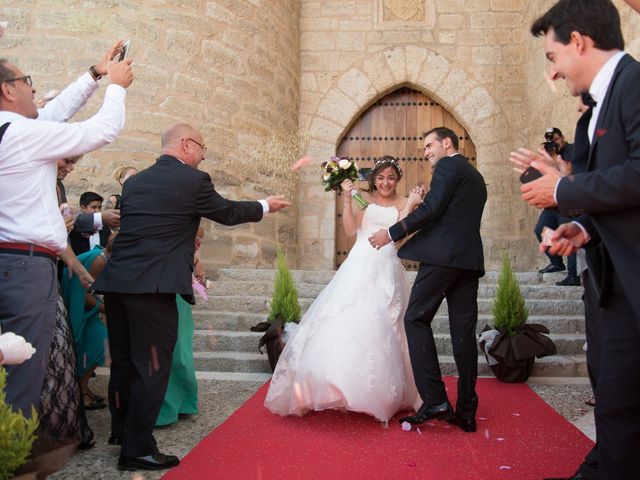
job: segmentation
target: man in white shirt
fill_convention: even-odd
[[[111,62],[122,46],[122,42],[116,42],[99,61],[41,110],[36,109],[31,77],[4,59],[0,59],[0,280],[0,326],[4,332],[11,332],[24,337],[37,350],[31,361],[8,368],[6,400],[16,410],[21,409],[25,415],[30,416],[32,406],[38,407],[55,321],[57,294],[56,260],[59,255],[86,285],[94,280],[77,260],[67,243],[67,233],[63,218],[58,208],[56,192],[57,160],[90,152],[115,140],[124,125],[126,88],[132,83],[131,59],[117,63]],[[86,102],[98,87],[97,81],[107,73],[112,81],[106,90],[104,102],[98,113],[85,121],[74,123],[66,123]]]
[[[561,225],[552,236],[549,252],[566,256],[582,246],[588,247],[587,260],[597,284],[601,316],[600,362],[596,387],[596,430],[598,443],[571,479],[637,480],[640,469],[640,319],[640,298],[637,294],[640,276],[640,163],[640,64],[625,52],[618,11],[610,0],[561,0],[532,25],[531,32],[536,36],[544,35],[545,54],[551,63],[551,79],[564,78],[571,94],[575,96],[588,92],[593,104],[581,120],[585,140],[579,143],[577,131],[573,162],[584,166],[584,172],[565,177],[544,162],[542,157],[522,149],[512,155],[512,161],[521,167],[529,164],[543,173],[542,178],[521,186],[524,200],[537,207],[558,206],[561,213],[571,215],[582,214],[574,222]]]

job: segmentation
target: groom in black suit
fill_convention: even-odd
[[[104,292],[111,359],[111,375],[109,385],[109,403],[112,419],[112,435],[108,443],[122,445],[118,466],[124,470],[154,470],[172,467],[179,463],[178,457],[158,452],[152,432],[166,392],[178,326],[176,293],[193,305],[192,275],[196,235],[201,216],[226,225],[260,221],[267,212],[274,212],[291,204],[278,195],[259,201],[228,201],[216,192],[208,174],[197,169],[206,152],[202,135],[190,125],[179,123],[168,128],[162,135],[162,154],[154,165],[127,180],[123,187],[120,231],[114,243],[111,258],[94,285],[96,292]]]
[[[587,113],[588,125],[584,144],[576,144],[576,152],[582,152],[581,163],[586,166],[586,172],[563,178],[533,154],[524,149],[512,154],[512,161],[521,167],[531,164],[543,173],[543,178],[522,186],[523,198],[536,207],[557,206],[562,213],[583,212],[576,222],[560,226],[552,238],[550,252],[565,255],[584,245],[597,252],[601,266],[598,284],[602,334],[595,409],[597,445],[572,479],[626,480],[639,478],[638,454],[640,450],[640,297],[638,293],[640,278],[640,64],[625,52],[618,11],[610,0],[561,0],[533,24],[531,31],[535,36],[544,35],[545,56],[552,62],[551,79],[564,78],[571,94],[575,96],[588,92],[595,103]],[[589,270],[594,270],[593,257],[588,256]]]
[[[414,232],[418,232],[397,252],[400,258],[419,261],[420,265],[411,293],[405,317],[405,326],[414,378],[423,403],[415,415],[399,419],[416,425],[432,418],[444,418],[459,425],[466,432],[476,431],[475,415],[479,401],[475,389],[478,357],[476,337],[478,278],[484,275],[484,261],[480,225],[487,194],[484,178],[458,151],[458,136],[451,130],[441,126],[424,134],[424,153],[433,169],[433,174],[430,189],[421,205],[401,221],[386,230],[380,230],[369,238],[373,247],[378,248],[390,242],[400,240]],[[455,360],[459,375],[456,411],[454,416],[442,379],[431,323],[444,297],[447,301],[451,336]]]

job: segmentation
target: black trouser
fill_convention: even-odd
[[[438,405],[448,400],[440,369],[431,323],[443,299],[447,299],[451,339],[455,360],[459,375],[456,414],[463,418],[474,418],[478,404],[478,398],[475,390],[478,354],[476,337],[478,272],[447,267],[422,264],[419,269],[412,289],[405,317],[405,327],[412,367],[417,388],[425,405]]]
[[[592,389],[595,396],[600,360],[600,354],[601,348],[600,344],[602,336],[601,317],[601,312],[598,303],[598,291],[591,272],[587,269],[582,272],[582,283],[584,287],[583,299],[585,311],[585,326],[587,346],[587,350],[586,354],[588,375]]]
[[[551,209],[543,209],[534,228],[534,232],[539,243],[542,241],[542,231],[545,226],[555,230],[562,224],[570,222],[572,220],[567,217],[562,216],[557,210]],[[567,257],[567,274],[571,277],[577,277],[577,264],[576,255],[575,253]],[[553,265],[564,266],[563,260],[562,256],[553,255],[545,251],[545,254]]]
[[[601,312],[601,320],[602,334],[600,364],[597,377],[595,413],[599,460],[598,468],[600,480],[629,480],[638,478],[638,457],[640,453],[640,316],[633,311],[618,278],[614,272],[611,294]]]
[[[588,374],[594,396],[594,400],[598,381],[598,371],[600,363],[601,342],[602,338],[601,315],[601,311],[598,302],[599,295],[593,274],[588,268],[582,272],[582,282],[584,289],[583,299],[585,310],[585,326],[587,345],[587,351],[586,353]],[[599,456],[597,442],[594,447],[588,454],[578,470],[586,480],[598,480],[598,470]]]
[[[109,405],[111,413],[112,436],[122,436],[121,455],[138,457],[156,453],[157,449],[152,433],[166,392],[172,361],[172,356],[177,337],[178,317],[175,294],[127,294],[105,293],[105,303],[111,360],[111,374],[109,384]]]

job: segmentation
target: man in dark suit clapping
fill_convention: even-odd
[[[484,261],[480,225],[487,194],[484,178],[458,151],[458,136],[451,130],[440,126],[424,134],[425,157],[434,169],[430,189],[421,205],[401,221],[391,226],[388,231],[382,229],[369,238],[373,247],[378,248],[390,242],[400,240],[414,232],[418,232],[397,252],[400,258],[419,261],[420,265],[411,293],[404,320],[413,373],[423,404],[414,415],[400,419],[417,425],[431,418],[445,418],[467,432],[476,432],[475,414],[478,406],[478,398],[475,390],[478,357],[476,335],[478,278],[484,275]],[[452,344],[459,375],[455,418],[442,379],[431,323],[444,298],[447,299]]]
[[[196,233],[202,217],[227,225],[260,221],[267,212],[274,212],[291,205],[282,196],[274,196],[258,201],[232,201],[224,199],[216,192],[208,174],[196,168],[205,158],[206,149],[202,135],[192,126],[180,122],[168,128],[162,135],[162,154],[154,165],[132,177],[124,184],[121,202],[121,219],[120,232],[114,243],[112,256],[93,288],[104,293],[112,364],[109,388],[109,403],[112,419],[112,435],[108,442],[122,445],[118,466],[125,470],[153,470],[169,468],[180,463],[176,456],[159,453],[152,433],[166,390],[177,333],[178,321],[176,294],[193,304],[192,276]]]
[[[640,82],[640,64],[625,52],[618,11],[610,0],[561,0],[533,24],[531,31],[535,36],[544,35],[544,50],[550,62],[552,80],[564,78],[571,95],[590,94],[592,105],[580,121],[588,123],[584,140],[575,144],[574,161],[586,167],[586,172],[564,177],[542,161],[544,157],[522,149],[512,154],[512,162],[522,168],[530,164],[542,172],[544,177],[522,186],[523,199],[536,207],[558,206],[560,212],[569,215],[583,213],[575,222],[562,225],[552,237],[551,253],[566,255],[585,245],[596,251],[600,269],[593,264],[594,256],[588,256],[589,271],[601,271],[597,278],[601,317],[600,364],[596,389],[596,421],[597,445],[572,479],[638,479],[638,453],[640,449],[640,297],[637,292],[640,281]]]

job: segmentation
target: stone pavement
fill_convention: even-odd
[[[198,374],[200,414],[180,421],[176,424],[156,430],[155,435],[162,451],[183,457],[211,431],[223,422],[264,383],[228,380],[209,380],[203,379],[206,375]],[[107,409],[88,412],[90,423],[96,435],[96,446],[90,450],[76,453],[65,468],[48,478],[55,480],[67,479],[72,480],[86,479],[117,480],[131,479],[140,480],[150,480],[159,479],[164,472],[143,472],[135,473],[118,471],[116,466],[119,449],[106,443],[109,433],[109,415]],[[584,378],[536,378],[529,384],[538,394],[561,414],[588,434],[593,430],[592,409],[583,403],[591,394],[590,388]],[[98,393],[102,394],[106,392],[108,378],[101,368],[101,374],[92,381],[92,388]]]

